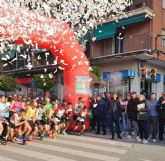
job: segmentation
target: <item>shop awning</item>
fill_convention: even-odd
[[[16,84],[19,85],[27,85],[32,83],[32,78],[16,78]]]
[[[11,50],[9,51],[8,51],[2,54],[2,60],[8,60],[14,58],[15,54],[16,54],[16,50]]]
[[[108,38],[116,36],[115,35],[116,30],[116,26],[114,22],[109,22],[111,23],[107,23],[102,25],[96,26],[98,27],[94,29],[93,33],[93,37],[97,40],[107,39]]]
[[[143,22],[145,19],[145,14],[140,14],[138,15],[122,19],[117,22],[113,21],[114,22],[105,23],[96,27],[97,28],[94,28],[93,32],[93,36],[96,40],[100,40],[109,38],[114,37],[116,33],[116,29],[122,26],[124,26],[140,22]],[[89,41],[90,37],[90,35],[88,31],[87,33],[84,37],[84,40]]]
[[[117,22],[116,23],[116,27],[119,27],[128,25],[140,22],[143,22],[145,18],[145,15],[143,14],[135,16],[133,16],[128,18],[122,19]]]

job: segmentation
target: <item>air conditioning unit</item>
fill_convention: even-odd
[[[136,8],[141,8],[146,6],[146,2],[143,2],[136,4]]]

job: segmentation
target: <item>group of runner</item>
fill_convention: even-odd
[[[42,140],[46,137],[49,137],[53,139],[56,138],[59,133],[66,135],[68,130],[71,129],[72,131],[81,135],[86,128],[85,125],[85,121],[88,114],[88,108],[84,105],[83,100],[80,96],[77,103],[73,108],[72,102],[67,102],[64,100],[61,102],[57,99],[52,100],[51,102],[49,98],[46,98],[45,101],[36,98],[33,99],[29,98],[25,98],[23,99],[21,95],[14,95],[13,97],[9,97],[1,96],[0,99],[0,144],[6,145],[9,141],[19,143],[25,145],[27,144],[27,141],[33,141],[33,139],[37,139]],[[82,125],[77,133],[78,129],[80,123]]]

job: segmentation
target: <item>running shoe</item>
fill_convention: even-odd
[[[19,144],[22,144],[23,140],[21,139],[15,138],[15,142]]]

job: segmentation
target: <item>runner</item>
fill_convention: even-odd
[[[82,135],[86,128],[85,123],[85,119],[87,118],[88,114],[88,110],[87,106],[84,106],[82,110],[80,111],[79,115],[76,120],[76,125],[74,129],[75,133],[77,130],[80,123],[82,126],[82,128],[79,134],[80,135]]]
[[[67,135],[66,131],[69,129],[70,123],[73,117],[73,106],[71,102],[69,102],[66,107],[65,112],[66,126],[63,132],[64,135]]]
[[[33,100],[31,104],[27,109],[26,116],[30,125],[32,129],[31,134],[28,139],[30,140],[28,141],[32,141],[33,138],[37,138],[37,134],[38,130],[36,121],[37,119],[37,105],[38,105],[36,101],[37,100]]]
[[[4,96],[1,97],[0,108],[0,113],[1,123],[3,127],[3,130],[0,137],[0,142],[5,145],[8,143],[7,139],[8,141],[9,131],[9,105],[6,101],[6,97]]]
[[[14,142],[21,143],[25,145],[27,140],[27,138],[30,132],[31,132],[31,128],[29,126],[28,121],[24,118],[26,118],[26,111],[23,109],[22,109],[17,113],[13,114],[10,120],[10,138],[12,142]]]

